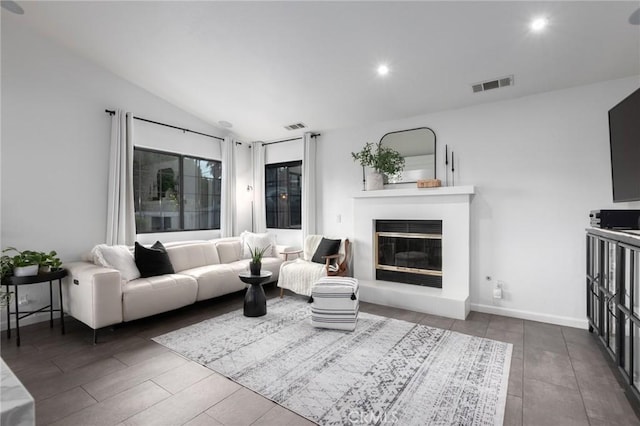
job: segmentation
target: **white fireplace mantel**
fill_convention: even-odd
[[[465,186],[444,187],[430,188],[413,188],[389,189],[370,191],[363,191],[356,193],[353,197],[354,199],[365,198],[385,198],[414,196],[425,197],[457,195],[472,195],[476,192],[474,186],[469,185]]]
[[[360,297],[362,301],[391,306],[459,319],[465,319],[470,310],[470,203],[475,190],[474,186],[456,186],[457,187],[388,189],[376,191],[364,191],[353,195],[354,223],[354,275],[360,282]],[[410,220],[441,220],[443,224],[442,259],[443,280],[441,289],[376,280],[375,275],[374,231],[375,221],[383,219]]]

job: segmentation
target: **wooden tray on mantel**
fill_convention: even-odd
[[[417,183],[417,187],[420,188],[430,188],[441,187],[441,181],[438,179],[428,179],[426,180],[418,180]]]

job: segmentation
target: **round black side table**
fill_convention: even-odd
[[[32,276],[25,276],[21,277],[11,276],[2,281],[2,285],[4,285],[8,294],[10,286],[14,287],[13,295],[15,303],[15,312],[10,312],[10,307],[7,305],[7,338],[11,339],[11,313],[15,314],[16,329],[16,340],[17,346],[20,346],[19,320],[27,317],[33,314],[49,310],[50,314],[50,327],[53,328],[53,312],[60,312],[60,318],[62,333],[65,335],[62,287],[62,280],[67,274],[67,269],[61,269],[50,272],[42,273]],[[34,311],[19,311],[19,305],[18,286],[41,283],[49,281],[49,286],[50,304]],[[57,280],[59,288],[59,309],[53,309],[53,281]]]
[[[253,275],[248,272],[239,273],[240,280],[245,283],[250,284],[250,286],[247,290],[244,301],[244,315],[248,317],[257,317],[265,315],[267,314],[266,297],[262,285],[270,279],[273,273],[269,271],[262,271],[260,275]]]

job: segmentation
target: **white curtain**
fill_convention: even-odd
[[[302,168],[302,186],[302,238],[304,242],[307,236],[316,233],[316,149],[315,138],[313,138],[311,133],[305,133],[303,137],[303,142],[304,146]]]
[[[262,142],[255,142],[252,144],[253,184],[253,208],[254,232],[261,233],[266,232],[266,217],[265,194],[265,148]]]
[[[236,185],[235,173],[236,167],[236,144],[233,138],[226,136],[222,144],[222,180],[221,203],[221,221],[220,223],[221,237],[229,237],[233,236],[235,231]]]
[[[120,110],[116,110],[112,117],[108,190],[106,245],[133,245],[136,239],[133,185],[133,114]]]

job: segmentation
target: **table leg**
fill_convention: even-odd
[[[20,342],[19,323],[19,307],[18,286],[14,284],[15,309],[17,311],[15,312],[16,326],[16,338],[17,346],[20,346]]]
[[[62,334],[65,334],[64,319],[63,300],[62,285],[62,281],[63,280],[59,279],[59,300],[60,304],[59,309],[60,307],[60,317],[62,329]]]
[[[251,284],[247,291],[245,295],[243,312],[244,316],[251,317],[256,317],[265,315],[267,313],[266,306],[266,297],[263,289],[260,284]]]
[[[52,282],[50,281],[49,280],[50,299],[50,328],[53,328],[53,301],[52,286]]]
[[[7,299],[7,304],[6,308],[7,316],[7,338],[10,339],[11,337],[10,315],[10,299]],[[10,293],[9,285],[5,285],[5,290],[8,296]]]

